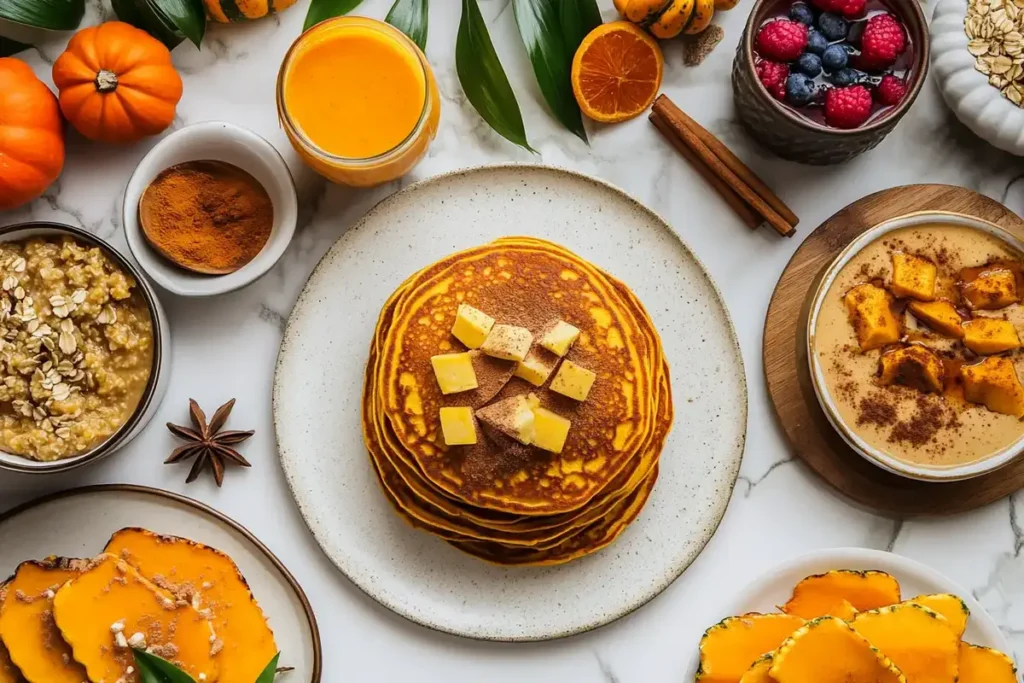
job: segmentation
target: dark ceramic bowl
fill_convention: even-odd
[[[832,128],[807,119],[770,95],[757,77],[755,70],[754,39],[761,24],[776,11],[781,0],[757,0],[750,14],[733,63],[732,78],[735,103],[739,119],[751,134],[766,147],[781,157],[802,163],[823,165],[843,162],[873,148],[892,130],[914,102],[927,76],[930,48],[927,21],[917,0],[884,0],[891,10],[903,22],[915,51],[906,95],[901,103],[859,128],[849,130]]]

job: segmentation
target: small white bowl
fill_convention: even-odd
[[[122,209],[123,224],[129,249],[145,273],[161,287],[179,295],[198,297],[219,295],[247,286],[268,272],[281,257],[292,239],[297,224],[298,204],[294,181],[282,156],[268,141],[251,131],[231,123],[215,121],[195,124],[176,131],[159,142],[139,163],[129,181],[125,191]],[[142,194],[159,173],[176,164],[200,160],[213,160],[232,164],[251,174],[268,192],[274,208],[274,224],[267,242],[255,258],[237,271],[223,275],[202,275],[185,270],[165,258],[148,243],[140,225],[138,208]]]
[[[813,295],[806,331],[807,346],[806,350],[810,365],[812,383],[818,400],[830,423],[853,450],[870,462],[890,472],[916,480],[938,482],[964,480],[984,475],[1009,463],[1024,451],[1024,435],[1003,449],[980,461],[954,467],[929,467],[898,460],[887,453],[868,444],[848,425],[844,422],[828,389],[822,366],[814,350],[815,332],[822,302],[842,268],[865,247],[892,231],[923,224],[944,224],[962,226],[988,233],[1024,254],[1024,242],[996,225],[980,219],[950,212],[933,211],[914,213],[888,220],[866,231],[844,249],[829,267]]]

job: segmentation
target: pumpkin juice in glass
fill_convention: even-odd
[[[363,17],[340,17],[319,23],[301,35],[286,54],[278,77],[277,100],[281,122],[294,148],[309,166],[332,181],[350,186],[371,186],[394,180],[409,171],[422,157],[436,134],[440,113],[440,100],[434,75],[421,50],[408,37],[388,24]]]

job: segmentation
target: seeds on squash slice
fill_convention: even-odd
[[[967,643],[961,641],[959,653],[959,683],[1017,683],[1016,669],[1012,660],[1005,654],[997,650]]]
[[[24,680],[10,658],[8,651],[0,640],[0,683],[23,683]],[[0,611],[7,594],[7,586],[12,578],[0,584]]]
[[[826,616],[810,622],[790,636],[775,653],[770,671],[771,679],[777,683],[907,683],[908,679],[891,660],[876,649],[847,623],[834,617]]]
[[[769,673],[773,662],[773,654],[767,654],[755,661],[752,667],[745,672],[739,680],[739,683],[775,683],[774,679],[771,678]]]
[[[791,598],[782,609],[788,614],[799,616],[805,619],[812,619],[827,615],[845,600],[857,611],[870,610],[900,602],[900,590],[898,582],[889,574],[879,571],[832,570],[826,573],[807,577],[796,585]]]
[[[700,663],[696,678],[699,683],[737,683],[758,658],[775,650],[787,637],[804,624],[804,619],[785,614],[765,614],[751,613],[745,615],[727,618],[707,630],[699,643]]]
[[[145,577],[174,595],[176,600],[185,601],[210,618],[222,648],[217,656],[220,670],[220,680],[226,683],[254,681],[277,651],[273,633],[241,573],[231,558],[217,550],[183,538],[159,535],[143,529],[127,528],[116,532],[104,550],[125,560]]]
[[[858,614],[851,624],[854,629],[893,661],[911,683],[956,683],[958,674],[959,638],[954,628],[944,616],[922,605],[907,602]]]
[[[213,683],[218,680],[219,668],[216,658],[216,637],[210,622],[201,616],[190,604],[176,601],[172,595],[146,579],[124,561],[112,555],[107,554],[98,556],[89,569],[67,583],[57,593],[53,603],[55,621],[64,639],[72,647],[74,658],[84,666],[91,681],[137,683],[138,671],[127,672],[135,663],[131,646],[143,648],[173,663],[197,680]]]
[[[923,595],[913,598],[907,602],[924,606],[945,617],[956,634],[958,638],[962,638],[970,615],[970,611],[962,599],[952,594],[933,594],[931,595]]]
[[[28,683],[81,683],[86,679],[85,670],[71,658],[71,651],[54,622],[53,603],[56,592],[68,581],[76,577],[88,567],[88,561],[55,557],[50,557],[40,561],[28,561],[21,564],[7,586],[6,594],[0,608],[0,635],[14,665]]]

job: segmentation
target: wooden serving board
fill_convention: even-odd
[[[838,491],[870,510],[894,516],[956,514],[994,502],[1024,487],[1024,458],[1020,458],[1000,470],[971,480],[945,483],[922,482],[894,475],[868,462],[845,443],[822,412],[812,386],[806,349],[806,326],[812,292],[836,256],[861,233],[886,220],[917,211],[937,210],[961,213],[990,221],[1024,239],[1024,220],[999,203],[968,189],[944,185],[913,185],[889,189],[864,197],[829,218],[806,238],[783,272],[770,302],[764,330],[763,359],[768,388],[781,424],[797,456]]]

